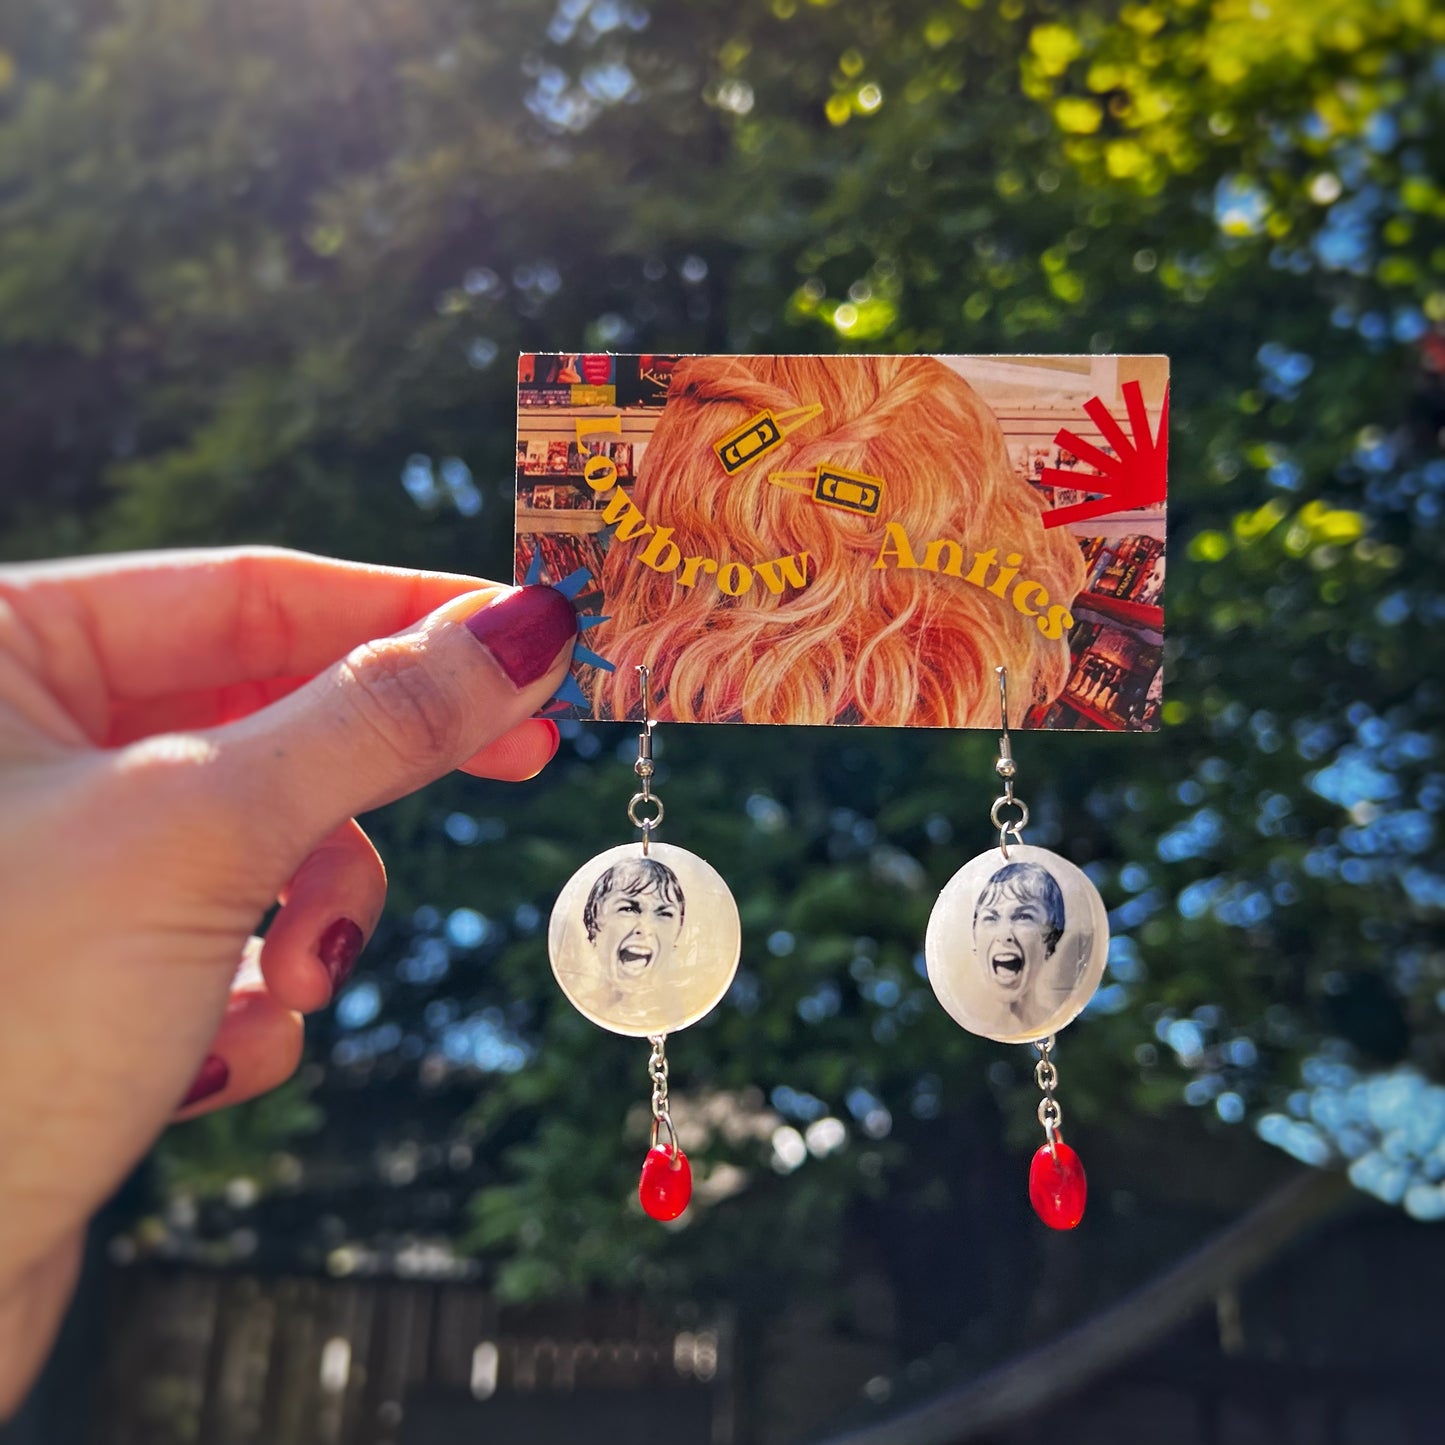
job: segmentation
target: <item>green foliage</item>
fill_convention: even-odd
[[[0,99],[0,519],[5,553],[266,539],[361,558],[505,575],[510,566],[511,356],[517,349],[1160,351],[1173,356],[1169,701],[1160,738],[1029,737],[1018,746],[1036,841],[1089,865],[1115,915],[1114,969],[1099,1007],[1066,1034],[1059,1053],[1073,1141],[1111,1154],[1121,1187],[1147,1194],[1184,1154],[1228,1161],[1244,1195],[1269,1152],[1242,1135],[1247,1117],[1309,1121],[1314,1085],[1398,1065],[1440,1074],[1439,625],[1442,387],[1440,18],[1423,0],[1176,4],[699,0],[662,6],[279,0],[239,7],[209,0],[20,4]],[[708,857],[732,883],[745,919],[743,982],[726,1005],[672,1045],[675,1092],[693,1108],[703,1200],[690,1226],[662,1233],[627,1206],[644,1144],[645,1054],[584,1024],[553,994],[542,933],[551,897],[583,858],[626,837],[627,730],[574,729],[545,780],[516,789],[454,778],[368,822],[392,866],[392,911],[337,1017],[316,1022],[308,1081],[326,1126],[287,1143],[302,1169],[273,1203],[295,1259],[335,1265],[343,1242],[386,1252],[411,1235],[461,1241],[511,1296],[609,1286],[773,1302],[803,1281],[838,1283],[840,1258],[871,1230],[958,1238],[932,1263],[942,1281],[991,1235],[1002,1260],[1033,1254],[977,1195],[990,1168],[1020,1182],[1035,1131],[1028,1062],[958,1032],[935,1007],[915,959],[940,884],[988,841],[990,737],[664,729],[665,836]],[[208,1191],[229,1170],[257,1176],[250,1141],[168,1142],[174,1187]],[[844,1119],[849,1143],[785,1173],[774,1131]],[[1162,1116],[1163,1152],[1127,1161],[1136,1116]],[[957,1306],[1019,1318],[984,1272]],[[920,1334],[963,1325],[924,1290],[911,1305]],[[487,920],[475,947],[446,932],[456,908]],[[900,1244],[885,1264],[899,1281],[920,1271]],[[1332,1138],[1320,1159],[1364,1156]]]

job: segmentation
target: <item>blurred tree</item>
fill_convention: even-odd
[[[172,1134],[161,1155],[165,1191],[204,1204],[138,1225],[133,1244],[352,1268],[453,1268],[464,1249],[512,1296],[606,1286],[730,1297],[759,1319],[802,1286],[885,1278],[905,1352],[949,1338],[972,1364],[1172,1256],[1205,1220],[1236,1211],[1282,1166],[1256,1136],[1429,1219],[1445,1215],[1441,1034],[1440,686],[1436,674],[1445,363],[1440,117],[1445,21],[1422,0],[1127,3],[635,0],[456,0],[423,7],[389,0],[9,0],[0,78],[0,521],[5,552],[267,540],[375,560],[504,574],[510,565],[511,354],[526,349],[1151,351],[1174,358],[1170,697],[1160,738],[1030,737],[1020,751],[1035,840],[1089,865],[1113,910],[1112,974],[1094,1009],[1061,1043],[1062,1094],[1096,1186],[1091,1224],[1066,1268],[1026,1214],[1023,1159],[1035,1133],[1029,1061],[959,1033],[934,1006],[916,955],[936,888],[987,841],[990,737],[671,729],[660,739],[668,837],[712,859],[744,910],[744,966],[728,1002],[672,1049],[680,1112],[708,1137],[692,1225],[666,1234],[624,1207],[640,1163],[646,1056],[585,1024],[553,995],[542,934],[550,898],[582,858],[626,837],[628,730],[573,727],[547,780],[513,790],[456,778],[367,821],[392,865],[390,916],[333,1016],[319,1020],[294,1098]]]

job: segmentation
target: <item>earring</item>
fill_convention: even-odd
[[[1024,844],[1022,833],[1029,820],[1029,807],[1013,792],[1017,768],[1010,745],[1006,668],[998,667],[1002,729],[995,768],[1005,787],[992,806],[989,819],[998,832],[998,847],[970,860],[946,884],[929,918],[924,954],[930,982],[943,1008],[966,1030],[1003,1043],[1031,1043],[1038,1055],[1034,1075],[1043,1095],[1037,1111],[1046,1139],[1031,1160],[1029,1199],[1040,1218],[1054,1229],[1071,1229],[1081,1221],[1086,1201],[1086,1177],[1077,1153],[1063,1141],[1061,1108],[1055,1096],[1059,1073],[1053,1058],[1055,1034],[1080,1013],[1099,986],[1108,953],[1108,917],[1098,890],[1078,867],[1051,851]]]
[[[664,816],[663,802],[653,791],[653,720],[649,667],[638,665],[643,723],[634,770],[641,784],[626,808],[629,819],[641,832],[640,842],[621,845],[595,856],[572,876],[560,893],[549,921],[548,948],[554,974],[566,998],[590,1021],[616,1033],[650,1040],[651,1141],[640,1178],[639,1197],[646,1214],[663,1222],[681,1216],[691,1197],[691,1170],[669,1115],[667,1035],[700,1020],[720,1001],[732,983],[740,956],[740,921],[736,904],[724,880],[707,862],[684,849],[651,841]]]

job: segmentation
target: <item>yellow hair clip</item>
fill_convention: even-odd
[[[790,433],[822,413],[822,403],[813,403],[776,414],[770,410],[764,410],[714,444],[714,449],[727,474],[732,475],[776,448]]]
[[[880,509],[883,478],[849,471],[823,463],[813,471],[778,471],[767,474],[769,482],[780,487],[808,495],[817,503],[864,515],[876,515]]]

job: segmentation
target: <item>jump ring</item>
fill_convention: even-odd
[[[675,1157],[679,1149],[676,1131],[669,1116],[662,1114],[656,1114],[653,1119],[651,1135],[651,1147],[658,1148],[660,1128],[665,1125],[669,1135],[669,1152]]]
[[[1030,814],[1027,804],[1020,799],[1005,796],[998,797],[994,802],[990,814],[992,825],[1000,829],[1001,833],[1010,832],[1017,838],[1022,829],[1029,824]],[[1002,811],[1007,804],[1017,808],[1019,812],[1018,819],[1005,824],[1002,817]]]
[[[664,808],[661,799],[652,794],[636,793],[630,801],[626,812],[632,824],[645,832],[650,832],[659,826],[664,816]],[[656,806],[656,815],[650,818],[639,817],[637,809],[639,805],[648,801]]]

